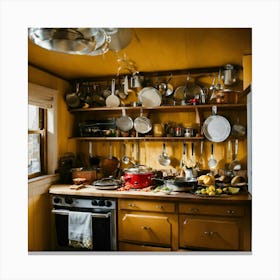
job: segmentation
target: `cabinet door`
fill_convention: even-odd
[[[218,250],[238,250],[240,241],[240,232],[238,221],[234,220],[211,219],[207,218],[181,215],[179,223],[180,230],[179,235],[179,247],[192,247],[209,249]]]
[[[143,243],[161,244],[167,246],[171,246],[172,239],[173,223],[172,218],[165,215],[155,214],[148,214],[144,213],[134,214],[124,212],[120,214],[119,218],[119,240],[128,241],[134,241],[138,242]]]

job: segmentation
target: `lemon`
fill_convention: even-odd
[[[202,189],[201,192],[201,194],[205,195],[207,193],[205,189]]]
[[[215,191],[215,186],[213,185],[211,185],[208,187],[209,191]]]
[[[207,194],[210,196],[215,196],[215,192],[213,191],[211,191]]]
[[[238,193],[240,189],[235,187],[228,187],[228,189],[230,193],[234,194]]]
[[[226,187],[222,189],[223,192],[227,192],[228,191],[227,187]]]
[[[221,188],[217,188],[216,191],[217,194],[221,194],[223,192]]]

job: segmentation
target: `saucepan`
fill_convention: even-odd
[[[140,112],[140,116],[135,119],[134,122],[134,127],[137,132],[143,134],[145,134],[151,131],[152,129],[152,125],[150,119],[147,119],[149,118],[143,116],[143,111],[141,107]]]
[[[125,108],[122,108],[122,116],[116,120],[116,124],[119,129],[126,132],[132,129],[134,124],[132,119],[130,118],[132,117],[127,116],[126,113]]]

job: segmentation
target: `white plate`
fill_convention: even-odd
[[[145,107],[149,107],[160,106],[162,101],[161,95],[157,89],[152,87],[145,87],[140,91],[138,96],[139,98],[139,102]]]
[[[231,128],[229,121],[224,117],[222,116],[214,115],[209,117],[208,117],[203,124],[202,130],[203,129],[204,134],[207,139],[213,142],[222,142],[226,140],[230,134]]]

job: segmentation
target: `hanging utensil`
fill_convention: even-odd
[[[222,142],[226,140],[230,134],[231,131],[231,127],[229,122],[225,117],[217,115],[217,106],[212,106],[212,115],[207,118],[204,122],[202,128],[204,134],[207,139],[212,142]]]
[[[140,116],[138,117],[134,120],[134,127],[137,132],[143,134],[145,134],[151,131],[152,130],[152,126],[151,122],[148,118],[143,116],[143,110],[144,109],[140,108]]]
[[[125,132],[126,132],[132,129],[134,124],[132,118],[126,115],[126,112],[124,106],[122,109],[122,116],[116,120],[116,126],[121,130]]]
[[[180,164],[180,169],[183,169],[185,167],[186,163],[186,143],[183,143],[183,147],[182,151],[183,150],[181,159]]]
[[[97,156],[93,156],[92,149],[92,142],[89,142],[89,163],[91,168],[93,168],[98,167],[100,162],[100,158]]]
[[[235,144],[234,159],[229,166],[229,169],[234,171],[238,171],[241,170],[241,164],[238,160],[237,157],[238,159],[238,139],[235,139]]]
[[[118,107],[120,105],[120,101],[118,97],[115,94],[115,79],[112,79],[111,95],[108,96],[105,101],[107,107]]]
[[[237,123],[232,126],[232,129],[231,134],[235,137],[237,138],[242,137],[246,135],[246,128],[242,125],[239,123],[239,117],[237,117]]]
[[[112,144],[110,141],[109,148],[109,157],[107,158],[102,159],[100,163],[100,167],[101,167],[103,172],[105,176],[109,176],[113,175],[114,176],[120,165],[120,164],[119,160],[115,157],[113,156],[112,151]]]
[[[198,170],[200,170],[202,168],[203,164],[203,149],[204,143],[202,140],[200,143],[200,155],[197,165]]]
[[[210,169],[210,170],[214,170],[215,169],[217,165],[217,161],[214,157],[214,145],[212,142],[211,147],[211,155],[209,160],[208,161],[208,165]]]
[[[76,86],[76,91],[74,93],[70,93],[66,95],[66,102],[69,107],[75,109],[73,108],[78,108],[80,105],[80,101],[81,101],[79,97],[79,84],[77,81]]]
[[[166,151],[166,147],[165,143],[163,143],[162,152],[163,153],[159,156],[158,161],[160,165],[165,166],[171,165],[170,164],[171,160],[167,154]]]

